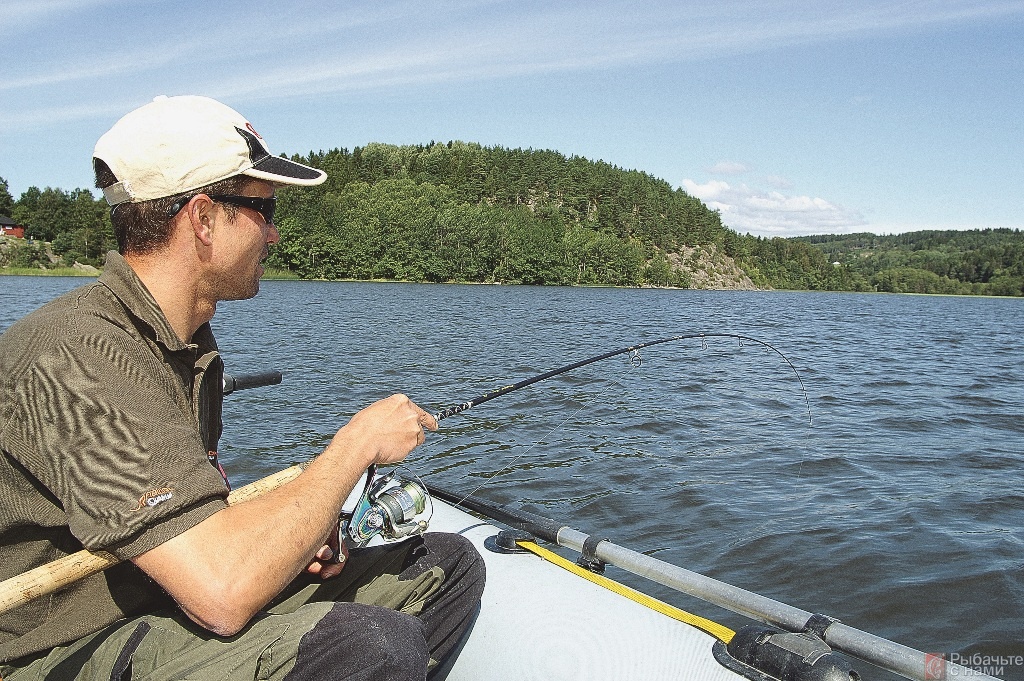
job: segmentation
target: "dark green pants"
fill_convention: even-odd
[[[237,635],[228,638],[216,637],[176,611],[158,612],[126,620],[35,659],[14,666],[0,667],[2,681],[125,681],[240,680],[373,679],[419,679],[455,647],[477,610],[484,583],[483,561],[469,542],[459,535],[431,534],[396,545],[353,551],[341,576],[324,582],[302,576]]]

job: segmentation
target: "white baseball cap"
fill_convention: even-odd
[[[198,96],[161,96],[121,118],[96,144],[93,157],[106,163],[118,181],[102,191],[111,207],[126,202],[136,203],[181,194],[240,174],[277,183],[295,185],[318,185],[327,178],[323,171],[271,154],[259,134],[241,114],[216,100]]]

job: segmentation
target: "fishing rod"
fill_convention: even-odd
[[[707,338],[729,338],[738,340],[742,348],[744,342],[754,343],[779,356],[792,370],[799,382],[807,409],[808,425],[811,426],[811,411],[806,389],[798,371],[786,355],[769,343],[745,335],[728,333],[694,333],[674,336],[657,340],[640,343],[575,362],[497,389],[435,413],[434,417],[437,422],[460,413],[486,402],[539,382],[609,358],[628,353],[633,366],[639,367],[642,361],[640,353],[641,349],[661,344],[686,340],[701,339],[702,349],[707,349]]]

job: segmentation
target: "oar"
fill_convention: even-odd
[[[83,550],[0,582],[0,614],[6,612],[41,596],[55,592],[79,580],[102,571],[120,562],[116,556],[107,552]],[[227,500],[229,504],[237,504],[256,498],[293,480],[302,472],[306,464],[302,463],[276,473],[231,492]]]
[[[945,675],[933,667],[937,660],[934,656],[843,624],[837,620],[814,614],[617,545],[607,540],[599,540],[548,518],[520,510],[490,504],[472,496],[466,498],[429,484],[428,489],[433,496],[484,515],[515,528],[524,530],[542,539],[604,562],[720,607],[791,632],[804,632],[811,620],[825,623],[822,638],[830,647],[907,678],[916,680],[965,678],[998,681],[995,677],[943,660]]]

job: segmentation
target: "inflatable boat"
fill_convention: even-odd
[[[990,679],[996,678],[857,629],[824,614],[808,612],[583,533],[551,519],[399,477],[401,467],[378,477],[371,467],[361,491],[356,487],[347,503],[347,537],[356,545],[372,543],[391,533],[393,540],[428,530],[462,534],[473,542],[486,561],[487,582],[479,613],[456,654],[449,657],[433,678],[454,681],[483,681],[494,679],[617,681],[639,679],[710,681],[855,681],[876,676],[879,668],[916,681],[963,678]],[[686,612],[604,576],[607,564],[751,619],[751,623],[736,631],[697,614]],[[606,353],[508,385],[435,414],[438,421],[525,386],[608,357],[635,352],[636,348],[692,337],[677,336]],[[225,392],[281,382],[279,371],[225,380]],[[797,372],[781,352],[757,339],[714,333],[752,342],[777,353]],[[298,473],[283,470],[276,485]]]

